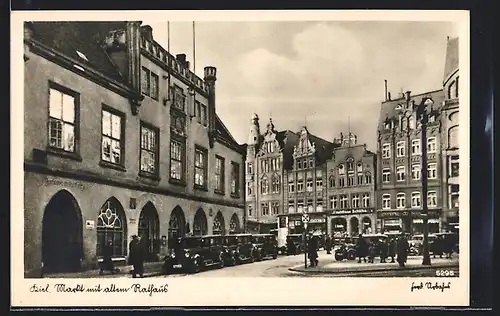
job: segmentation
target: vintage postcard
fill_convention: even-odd
[[[469,143],[469,14],[465,11],[233,11],[23,12],[12,13],[12,135],[11,277],[13,306],[320,306],[467,306],[469,295],[469,176],[467,163]]]

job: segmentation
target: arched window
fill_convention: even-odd
[[[280,176],[276,174],[272,176],[272,193],[279,193],[280,191],[280,185],[281,181],[280,180]]]
[[[126,219],[124,211],[119,201],[114,198],[110,198],[104,203],[99,212],[97,219],[97,256],[102,256],[104,247],[105,244],[111,242],[112,246],[112,256],[127,256],[127,250]]]
[[[448,146],[450,149],[454,149],[459,148],[459,125],[451,127],[448,131]]]
[[[219,211],[216,216],[214,220],[213,227],[213,234],[216,235],[225,235],[225,223],[224,218],[221,212]]]
[[[335,178],[334,176],[330,176],[329,179],[329,186],[332,188],[336,187],[335,186]]]
[[[341,175],[345,174],[345,171],[343,163],[342,165],[341,163],[338,167],[338,173]]]
[[[261,193],[264,194],[268,194],[269,192],[269,182],[267,178],[263,178],[261,181]]]
[[[195,236],[199,236],[206,235],[208,231],[207,226],[207,219],[205,213],[202,209],[198,209],[198,210],[195,215],[193,225],[193,235]]]

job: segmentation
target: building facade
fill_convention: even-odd
[[[447,40],[447,49],[443,85],[445,96],[441,117],[443,146],[442,147],[442,172],[442,195],[444,198],[443,208],[444,218],[444,229],[453,231],[457,229],[459,221],[459,52],[459,38],[455,38]]]
[[[346,234],[350,236],[356,236],[362,233],[373,233],[377,232],[375,182],[376,184],[376,154],[366,149],[366,144],[357,144],[357,136],[349,132],[346,136],[341,133],[340,138],[333,142],[341,146],[334,149],[332,158],[327,161],[327,178],[325,184],[325,188],[327,185],[327,212],[328,234],[332,236],[341,236]]]
[[[442,144],[441,107],[444,100],[444,93],[442,89],[412,96],[410,90],[393,100],[387,93],[386,100],[382,103],[378,126],[377,171],[376,183],[377,187],[377,217],[380,222],[381,232],[401,231],[412,234],[422,233],[422,203],[427,202],[429,213],[429,229],[430,233],[440,231],[442,227],[443,213],[443,201],[447,201],[442,192],[442,171],[443,165],[441,156]],[[433,102],[426,111],[429,115],[429,121],[427,129],[427,145],[428,197],[427,201],[422,201],[421,170],[421,124],[416,114],[417,106],[426,98],[431,98]]]
[[[24,141],[24,209],[25,225],[24,264],[26,277],[38,276],[43,272],[66,272],[94,268],[102,257],[103,244],[111,241],[114,259],[119,263],[126,261],[129,241],[132,235],[141,235],[147,244],[148,260],[157,260],[167,253],[177,237],[189,234],[224,234],[242,229],[244,210],[244,191],[239,189],[243,181],[244,153],[216,114],[215,94],[216,68],[206,66],[203,80],[191,72],[184,55],[172,56],[153,39],[152,29],[137,22],[36,22],[25,24]]]

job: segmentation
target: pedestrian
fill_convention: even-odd
[[[409,249],[409,245],[408,241],[406,237],[403,233],[399,239],[398,238],[397,247],[397,260],[399,264],[400,267],[405,267],[405,262],[406,264]]]
[[[358,263],[361,263],[361,258],[363,258],[363,260],[366,264],[366,259],[368,248],[367,242],[361,233],[357,241],[356,248],[357,255],[359,259],[358,258]]]
[[[108,271],[112,273],[110,274],[115,274],[115,269],[114,264],[112,260],[113,250],[113,244],[111,240],[110,240],[105,243],[105,244],[103,248],[103,261],[100,270],[99,274],[103,274],[104,271]]]
[[[442,258],[443,252],[443,240],[442,236],[437,236],[437,238],[431,243],[431,247],[430,247],[432,250],[433,258],[435,258],[437,254],[440,258]]]
[[[134,279],[138,274],[142,279],[144,271],[143,265],[144,261],[144,257],[143,244],[140,236],[134,235],[130,243],[129,248],[129,264],[133,265],[132,275]]]
[[[376,254],[376,246],[377,248],[376,241],[374,240],[368,242],[368,263],[374,263],[374,259]]]
[[[453,246],[454,246],[452,238],[449,237],[449,235],[447,239],[446,236],[443,236],[443,249],[447,259],[451,259],[452,258],[453,250]]]
[[[387,239],[385,240],[381,240],[380,245],[380,263],[386,263],[386,258],[388,257],[389,245],[389,240]]]
[[[331,254],[332,246],[332,240],[330,236],[331,235],[326,235],[325,242],[325,249],[327,253],[327,254]]]
[[[318,245],[316,237],[311,234],[309,235],[308,246],[308,255],[310,262],[310,266],[313,267],[318,265],[318,260],[317,245]]]
[[[395,237],[394,237],[390,239],[389,243],[388,256],[391,257],[391,263],[395,263],[395,259],[397,250],[397,241]]]

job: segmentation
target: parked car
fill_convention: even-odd
[[[376,234],[363,234],[362,236],[368,244],[372,243],[376,243],[375,252],[375,257],[379,257],[381,253],[380,244],[381,243],[386,241],[388,237],[387,235],[378,233]],[[353,238],[356,242],[360,238],[358,237],[354,238]]]
[[[444,242],[449,242],[453,244],[453,252],[457,253],[458,255],[459,251],[459,234],[455,232],[445,232],[443,233],[439,233],[433,234],[437,237],[438,236],[442,236],[442,238],[446,241]]]
[[[178,238],[171,250],[169,255],[165,257],[163,270],[166,274],[177,270],[181,270],[190,273],[197,273],[209,267],[216,267],[223,268],[226,261],[226,252],[223,243],[223,236],[217,235],[208,235],[204,236],[191,236]]]
[[[302,253],[305,251],[304,236],[301,234],[291,234],[287,236],[287,245],[286,254],[289,255],[294,255]]]
[[[271,234],[256,234],[252,236],[252,241],[254,246],[254,250],[256,254],[256,260],[259,261],[266,258],[271,258],[276,259],[278,254],[277,240],[275,236]]]
[[[355,244],[354,244],[350,242],[343,242],[339,247],[335,249],[335,255],[334,253],[335,258],[337,261],[341,261],[346,259],[348,260],[352,260],[356,259],[356,249]]]
[[[423,234],[417,234],[412,236],[408,242],[410,246],[410,253],[413,255],[421,255],[423,252]],[[429,245],[431,245],[436,238],[437,236],[434,234],[429,234],[428,237]]]
[[[223,237],[224,244],[226,253],[226,265],[235,265],[247,262],[251,262],[255,261],[256,257],[255,248],[252,241],[252,234],[231,234]]]

